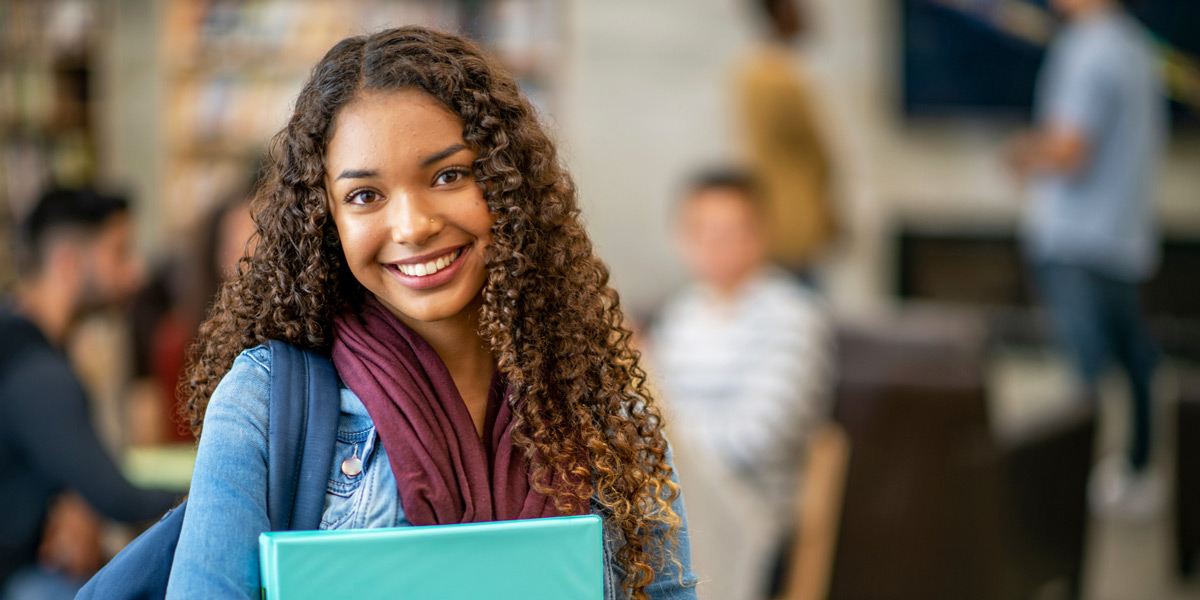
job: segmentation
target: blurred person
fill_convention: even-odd
[[[1163,502],[1162,482],[1148,472],[1153,447],[1151,386],[1158,353],[1141,316],[1138,286],[1155,272],[1159,253],[1153,203],[1155,183],[1167,139],[1166,99],[1150,34],[1115,0],[1054,0],[1050,3],[1065,18],[1065,25],[1051,45],[1036,86],[1034,129],[1015,138],[1008,149],[1008,162],[1018,177],[1029,182],[1030,205],[1024,224],[1024,246],[1042,300],[1049,310],[1057,341],[1072,361],[1088,396],[1093,397],[1111,358],[1115,357],[1128,376],[1131,393],[1131,426],[1126,456],[1107,457],[1094,470],[1089,492],[1093,506],[1102,512],[1120,511],[1130,515],[1151,513]]]
[[[774,595],[782,583],[801,469],[804,462],[807,436],[827,415],[832,372],[831,326],[819,300],[786,272],[768,262],[767,214],[755,183],[744,172],[716,170],[699,174],[682,197],[677,214],[679,251],[694,280],[665,305],[649,335],[650,349],[673,420],[673,433],[721,464],[719,468],[734,474],[760,499],[774,528],[777,564],[767,567],[765,591]]]
[[[812,262],[834,239],[838,228],[831,196],[831,170],[829,153],[820,133],[820,118],[815,105],[811,79],[795,47],[808,28],[805,13],[794,0],[752,0],[765,19],[764,34],[758,45],[739,63],[734,83],[736,113],[742,141],[755,177],[761,183],[768,210],[769,255],[773,260],[799,274],[807,275]]]
[[[205,217],[193,244],[157,267],[147,284],[137,293],[130,311],[133,338],[135,377],[138,381],[139,443],[192,442],[194,437],[184,423],[181,413],[183,406],[178,394],[187,348],[193,341],[208,309],[216,299],[221,285],[236,273],[239,260],[251,250],[247,245],[254,231],[250,208],[253,184],[228,196]]]
[[[171,507],[177,499],[172,493],[134,488],[104,449],[91,425],[87,394],[61,350],[75,323],[91,311],[109,308],[126,300],[140,279],[139,268],[131,256],[132,224],[125,200],[86,190],[58,190],[44,194],[21,227],[18,260],[18,285],[14,303],[0,307],[0,439],[0,541],[0,599],[73,596],[79,580],[98,566],[97,524],[90,507],[111,518],[126,522],[152,519]],[[50,505],[64,490],[77,493],[58,499],[52,520]]]

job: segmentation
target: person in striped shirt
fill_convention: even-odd
[[[805,452],[806,437],[827,416],[832,375],[832,327],[820,300],[790,273],[767,262],[768,238],[764,204],[752,179],[744,173],[728,169],[702,173],[688,186],[677,209],[677,242],[692,281],[667,302],[652,326],[648,342],[658,381],[670,412],[673,435],[712,459],[721,461],[757,497],[779,527],[777,544],[786,549]]]

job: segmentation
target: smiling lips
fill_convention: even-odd
[[[406,275],[420,277],[430,276],[448,267],[456,259],[462,254],[465,248],[460,248],[455,251],[428,262],[415,264],[398,264],[394,267]]]
[[[464,261],[464,257],[470,246],[463,246],[433,259],[418,263],[393,263],[385,265],[394,278],[407,287],[418,290],[434,289],[441,286],[453,279],[460,269]]]

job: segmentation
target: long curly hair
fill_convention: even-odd
[[[634,598],[643,599],[657,569],[672,557],[682,519],[670,507],[680,491],[672,479],[660,412],[655,406],[623,319],[617,293],[608,285],[609,271],[596,255],[580,220],[576,189],[531,106],[508,74],[475,46],[459,37],[419,27],[405,27],[342,40],[313,68],[285,128],[273,138],[267,172],[254,200],[257,245],[253,255],[242,259],[237,276],[224,285],[191,351],[182,389],[187,420],[198,436],[210,396],[240,351],[276,338],[306,349],[329,352],[333,316],[361,305],[365,291],[348,270],[326,202],[324,157],[338,111],[365,90],[420,89],[462,119],[464,140],[479,152],[472,169],[495,220],[485,258],[487,278],[483,288],[479,332],[522,401],[516,406],[513,439],[529,460],[531,486],[553,499],[560,513],[569,514],[596,498],[623,544],[615,557],[625,590]]]

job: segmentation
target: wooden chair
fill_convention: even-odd
[[[850,451],[849,440],[844,430],[836,423],[830,422],[815,433],[810,443],[807,464],[797,503],[797,530],[783,590],[776,600],[822,600],[827,598],[837,541],[846,474]]]

